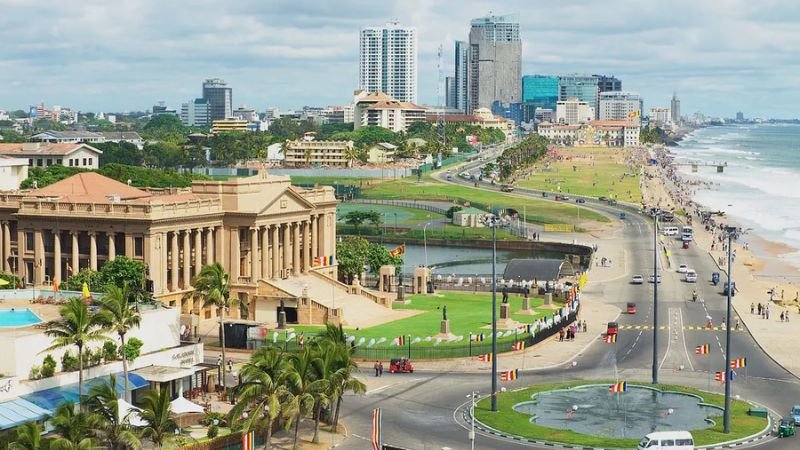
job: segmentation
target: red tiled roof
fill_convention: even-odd
[[[106,203],[111,202],[109,196],[119,196],[121,200],[142,200],[148,198],[157,198],[161,200],[165,197],[154,197],[151,193],[135,188],[93,172],[79,173],[40,189],[35,190],[31,193],[36,196],[47,197],[58,197],[60,200],[79,203]]]
[[[66,155],[82,147],[87,147],[102,155],[102,151],[83,143],[57,143],[53,144],[41,143],[36,147],[32,146],[28,149],[23,147],[27,144],[19,143],[2,143],[0,146],[0,154],[13,156],[26,155]]]

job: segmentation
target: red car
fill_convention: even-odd
[[[627,313],[630,314],[636,314],[636,304],[634,303],[629,303],[631,302],[627,303]]]
[[[391,373],[413,373],[414,371],[413,367],[409,359],[403,358],[390,359],[390,369],[389,367]]]
[[[617,322],[609,322],[607,326],[607,335],[616,335],[618,331],[618,326]]]

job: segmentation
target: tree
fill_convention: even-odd
[[[104,295],[99,302],[101,310],[100,317],[105,327],[117,333],[121,341],[120,345],[124,349],[126,345],[125,339],[127,332],[134,328],[139,328],[141,321],[141,317],[137,310],[131,306],[131,302],[134,298],[127,282],[123,282],[122,287],[114,284],[107,284]],[[124,396],[126,401],[131,402],[129,387],[128,372],[128,359],[125,351],[122,352],[124,383]]]
[[[34,421],[30,421],[25,423],[17,428],[17,440],[9,444],[9,450],[39,450],[43,448],[42,441],[42,430],[38,423]]]
[[[375,144],[384,142],[391,143],[396,142],[396,133],[389,129],[378,126],[364,126],[355,131],[354,145],[360,148],[365,148]]]
[[[338,274],[340,278],[346,280],[347,283],[351,283],[353,278],[361,274],[364,266],[367,262],[367,256],[369,249],[369,243],[365,238],[349,236],[336,243],[336,251],[338,267]]]
[[[4,143],[22,143],[27,141],[23,135],[12,130],[0,129],[0,137],[3,137],[0,140]]]
[[[43,351],[50,351],[71,346],[77,347],[78,355],[79,385],[79,406],[82,402],[84,373],[83,375],[83,352],[85,345],[91,342],[101,342],[109,339],[103,334],[104,328],[101,316],[90,314],[87,307],[80,298],[72,298],[59,311],[61,318],[46,323],[44,332],[46,336],[54,338],[53,344]]]
[[[55,414],[51,420],[54,430],[59,437],[50,442],[50,450],[90,450],[95,446],[90,434],[90,427],[91,423],[89,415],[82,412],[76,412],[73,402],[61,402],[57,408]]]
[[[354,210],[345,214],[343,218],[346,223],[354,226],[357,234],[358,234],[358,227],[365,222],[368,221],[378,226],[382,223],[381,213],[373,210]]]
[[[237,402],[229,416],[231,421],[238,420],[246,431],[255,430],[263,432],[265,441],[265,450],[270,450],[272,431],[275,424],[283,416],[295,415],[293,398],[282,382],[286,360],[285,354],[281,353],[273,347],[261,346],[251,357],[249,362],[242,368],[240,375],[241,382],[236,388],[236,394]]]
[[[154,140],[163,141],[182,142],[188,133],[188,129],[183,124],[177,116],[168,114],[160,114],[151,117],[141,130],[144,137]]]
[[[142,445],[129,424],[127,416],[121,417],[116,387],[116,378],[112,373],[107,381],[92,386],[88,394],[86,401],[88,408],[92,413],[92,427],[101,441],[106,443],[108,450],[115,450],[140,449]]]
[[[129,142],[107,142],[92,144],[92,146],[104,152],[100,157],[100,167],[113,163],[137,166],[141,166],[144,161],[144,153],[136,145]]]
[[[166,387],[159,390],[152,390],[147,392],[144,396],[142,403],[142,410],[139,415],[142,420],[148,424],[142,428],[142,435],[148,438],[155,444],[156,448],[161,448],[167,436],[171,435],[178,426],[171,416],[170,409],[170,397]]]
[[[196,298],[202,299],[204,307],[213,306],[217,308],[219,320],[219,331],[222,349],[223,367],[223,376],[221,382],[224,390],[226,386],[224,366],[226,359],[225,339],[223,325],[225,313],[234,305],[236,301],[230,297],[230,281],[229,276],[219,262],[202,267],[200,272],[192,281],[192,285],[196,288],[192,294]]]
[[[378,273],[381,266],[386,265],[394,265],[397,269],[401,268],[403,264],[403,260],[402,256],[392,256],[389,249],[388,249],[382,245],[375,243],[370,243],[366,256],[366,264],[368,264],[370,268],[370,272],[376,274]]]
[[[93,271],[87,268],[81,269],[78,273],[68,277],[59,287],[63,290],[81,291],[84,281],[88,286],[91,292],[105,291],[107,285],[120,287],[127,284],[132,299],[140,301],[146,300],[149,295],[145,290],[144,281],[146,272],[146,268],[143,263],[124,256],[119,256],[104,264],[100,271]]]
[[[451,207],[446,211],[445,216],[446,218],[451,219],[452,219],[455,213],[462,210],[464,208],[461,206],[456,205]]]
[[[323,358],[323,363],[321,367],[329,367],[325,376],[328,381],[328,389],[327,396],[330,402],[335,402],[332,424],[333,433],[337,429],[341,404],[344,393],[349,391],[359,395],[366,392],[366,385],[352,376],[359,368],[352,357],[355,350],[347,345],[346,337],[341,325],[327,324],[325,332],[319,337]]]
[[[294,449],[298,448],[299,425],[303,415],[310,412],[327,387],[327,380],[315,378],[315,365],[320,364],[317,349],[312,345],[307,345],[298,353],[291,355],[285,369],[285,382],[288,390],[294,398],[296,410],[294,421]]]

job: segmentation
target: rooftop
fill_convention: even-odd
[[[79,203],[104,203],[113,201],[111,196],[118,196],[120,200],[135,200],[147,198],[153,196],[149,192],[135,188],[93,172],[82,172],[32,192],[34,195],[44,197],[57,197],[63,201]]]
[[[0,154],[13,156],[30,155],[67,155],[81,148],[87,148],[101,155],[101,151],[89,145],[81,143],[59,143],[55,144],[41,143],[0,143]]]

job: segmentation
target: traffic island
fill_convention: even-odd
[[[746,401],[731,399],[731,433],[723,433],[722,419],[724,396],[683,386],[640,383],[617,383],[613,381],[573,382],[533,385],[512,391],[501,392],[497,396],[497,412],[490,412],[490,398],[481,399],[475,406],[476,427],[492,434],[517,440],[521,439],[541,443],[590,448],[634,448],[645,434],[653,431],[690,430],[697,447],[732,445],[749,441],[768,434],[772,426],[771,418],[751,415],[747,411],[758,407]]]

